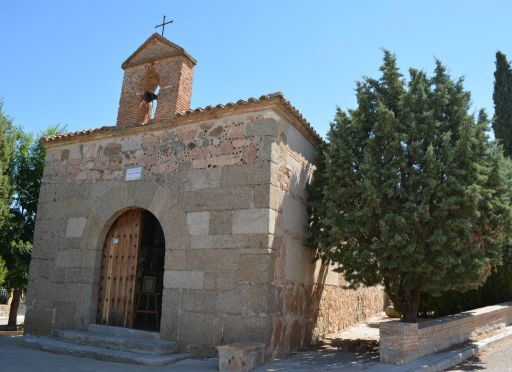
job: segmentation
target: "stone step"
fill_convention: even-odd
[[[167,365],[192,357],[191,353],[183,353],[160,355],[156,355],[144,353],[139,353],[131,351],[118,350],[89,345],[76,344],[53,338],[34,337],[30,336],[24,336],[23,341],[24,345],[32,348],[55,353],[114,362],[154,366]]]
[[[83,345],[89,345],[112,349],[144,353],[157,354],[161,355],[174,353],[176,350],[176,343],[172,341],[149,338],[114,336],[107,334],[96,333],[76,330],[62,330],[57,332],[57,337],[61,340]]]
[[[151,339],[160,339],[160,334],[157,332],[152,332],[135,329],[111,326],[98,324],[90,324],[88,327],[88,331],[92,333],[104,334],[113,336],[126,337],[146,338]]]

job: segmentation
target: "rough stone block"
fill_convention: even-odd
[[[182,291],[181,298],[181,310],[187,312],[216,313],[217,309],[217,297],[218,295],[217,291],[203,290],[199,290],[187,289]]]
[[[185,211],[206,211],[249,208],[253,205],[253,190],[249,187],[242,186],[238,187],[229,187],[210,189],[198,191],[182,192],[179,202]]]
[[[240,255],[240,263],[237,278],[240,282],[268,283],[272,281],[273,271],[273,259],[271,255],[267,254],[256,254],[254,255]]]
[[[234,235],[231,234],[227,235],[219,235],[197,236],[191,236],[191,249],[217,249],[238,248],[242,248],[248,245],[249,235]]]
[[[230,234],[232,231],[233,212],[230,210],[223,211],[215,211],[211,212],[210,216],[209,225],[209,233],[212,235],[217,235]]]
[[[54,327],[57,329],[70,329],[74,327],[74,320],[76,307],[75,303],[71,302],[54,302],[55,310],[55,318]]]
[[[216,324],[215,319],[215,315],[210,313],[188,312],[183,312],[179,319],[179,334],[178,343],[187,345],[188,350],[201,349],[200,346],[209,346],[214,344]]]
[[[260,343],[268,343],[273,329],[271,317],[265,316],[243,315],[230,314],[229,316],[223,317],[224,339],[226,343],[241,342],[247,342],[247,341]]]
[[[283,208],[284,228],[287,230],[297,234],[303,234],[307,225],[307,221],[308,217],[306,204],[294,198],[288,196],[284,198]]]
[[[164,288],[172,288],[195,289],[202,289],[204,285],[204,272],[200,271],[165,271],[164,276]]]
[[[25,334],[29,335],[42,336],[46,336],[51,334],[52,330],[55,311],[54,309],[39,309],[29,308],[28,307],[24,325],[25,329]]]
[[[247,136],[272,136],[277,137],[278,133],[278,122],[273,119],[262,119],[264,120],[255,121],[246,125],[245,134]]]
[[[165,251],[165,264],[164,266],[165,270],[169,270],[173,271],[180,270],[186,270],[186,250],[178,250],[170,249]]]
[[[251,311],[257,314],[262,313],[268,313],[272,312],[276,308],[276,304],[279,296],[278,288],[270,284],[254,284],[254,283],[249,286],[249,292],[250,296],[249,301]]]
[[[55,261],[55,267],[80,267],[82,263],[82,252],[78,249],[67,250],[59,251]]]
[[[187,220],[187,224],[190,235],[196,236],[199,235],[208,235],[209,231],[210,216],[210,212],[207,211],[203,212],[189,212],[186,216]]]
[[[233,226],[232,230],[233,234],[240,234],[265,233],[274,234],[275,226],[276,211],[266,208],[254,209],[246,209],[234,211],[233,220]]]
[[[264,363],[264,358],[265,344],[237,343],[235,344],[216,346],[219,353],[219,371],[224,372],[247,372],[252,370],[258,366]]]
[[[211,168],[209,169],[195,169],[187,171],[186,178],[184,182],[184,189],[187,191],[194,191],[198,190],[218,187],[220,183],[221,172],[221,168]]]
[[[246,185],[255,185],[270,184],[270,166],[268,162],[260,162],[249,165],[237,166],[223,167],[222,169],[221,186]]]
[[[193,250],[188,253],[187,258],[187,270],[209,272],[218,271],[222,270],[223,264],[222,260],[223,260],[222,256],[217,249],[213,250]]]
[[[180,313],[180,297],[182,290],[178,289],[164,289],[162,297],[162,304],[161,325],[160,334],[162,339],[176,340],[178,336],[178,320]]]
[[[250,285],[242,283],[243,284],[236,284],[232,290],[219,292],[218,299],[218,305],[217,305],[219,313],[232,314],[247,314],[250,310],[250,294],[249,289]]]

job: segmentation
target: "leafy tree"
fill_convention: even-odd
[[[494,74],[495,78],[493,97],[495,111],[493,121],[493,128],[496,139],[499,139],[503,146],[505,155],[509,157],[512,156],[512,68],[506,57],[502,52],[498,51],[496,54],[496,70]]]
[[[11,119],[3,114],[3,104],[0,99],[0,230],[8,217],[10,203],[13,189],[11,179],[12,162],[15,151],[16,129],[13,124]]]
[[[1,256],[0,258],[0,285],[3,284],[4,281],[7,274],[7,270],[5,261]]]
[[[487,139],[488,121],[482,110],[476,119],[470,112],[470,93],[464,90],[462,78],[454,82],[438,60],[434,76],[430,78],[422,71],[410,69],[407,83],[397,68],[395,55],[385,50],[380,80],[366,78],[356,85],[357,108],[346,113],[339,109],[328,133],[329,144],[320,152],[320,163],[311,190],[310,245],[317,249],[318,258],[338,264],[351,286],[384,284],[385,289],[406,322],[416,322],[421,292],[436,295],[449,290],[462,291],[476,286],[483,282],[502,258],[502,247],[508,238],[512,219],[504,157]]]
[[[28,272],[30,260],[38,200],[46,154],[44,147],[39,142],[41,136],[53,135],[63,130],[60,126],[53,126],[42,133],[40,137],[34,140],[33,136],[18,131],[16,153],[12,168],[12,178],[15,186],[12,198],[8,221],[2,230],[2,249],[1,254],[7,262],[8,272],[5,282],[7,288],[13,289],[13,297],[9,316],[8,327],[16,328],[16,318],[22,293],[26,288],[28,281]]]

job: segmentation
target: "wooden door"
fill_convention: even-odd
[[[135,288],[137,280],[137,270],[140,251],[140,246],[142,231],[142,216],[143,210],[137,209],[126,212],[117,219],[110,229],[106,237],[103,249],[101,268],[97,319],[97,323],[125,327],[133,327],[134,317],[134,306]]]

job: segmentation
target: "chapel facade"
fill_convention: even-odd
[[[382,310],[384,301],[383,288],[343,289],[344,279],[327,265],[313,261],[314,254],[303,242],[307,220],[307,186],[314,170],[315,150],[323,141],[301,114],[279,93],[226,104],[191,110],[192,80],[196,60],[181,48],[158,34],[154,34],[123,63],[124,77],[116,125],[54,136],[43,140],[47,155],[39,201],[27,297],[26,334],[46,336],[63,329],[84,329],[95,323],[160,332],[160,339],[175,340],[181,350],[212,356],[217,345],[239,342],[264,342],[266,359],[274,358],[306,345],[325,334],[338,331]]]

